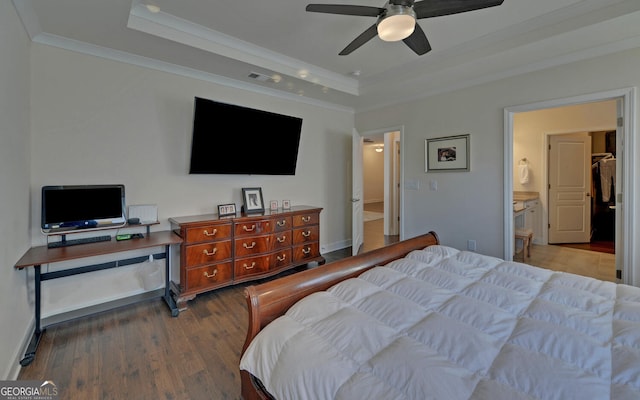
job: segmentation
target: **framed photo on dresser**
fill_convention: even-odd
[[[219,217],[231,216],[235,216],[236,214],[236,207],[235,203],[229,203],[231,204],[226,204],[218,205],[218,213]]]
[[[244,206],[244,211],[246,214],[257,213],[263,213],[265,209],[264,208],[264,203],[261,188],[242,188],[242,194]]]

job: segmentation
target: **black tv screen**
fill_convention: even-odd
[[[267,175],[295,175],[302,124],[301,118],[218,102],[196,97],[194,104],[194,115],[192,143],[189,174],[234,174]]]
[[[56,233],[76,230],[120,226],[126,223],[125,206],[125,194],[124,185],[69,185],[65,186],[42,186],[42,197],[41,228],[44,233]]]

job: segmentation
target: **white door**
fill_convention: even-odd
[[[549,243],[589,243],[591,234],[591,137],[585,134],[550,135],[549,160],[549,187],[548,191],[549,205]]]
[[[357,255],[363,243],[364,221],[364,214],[362,197],[363,193],[363,139],[354,128],[352,135],[352,195],[351,199],[352,207],[352,255]]]

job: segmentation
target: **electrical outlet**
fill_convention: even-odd
[[[476,251],[476,240],[468,240],[467,243],[467,249],[470,251]]]

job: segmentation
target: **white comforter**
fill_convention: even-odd
[[[259,378],[270,393],[280,400],[327,399],[433,399],[444,400],[467,399],[508,400],[531,399],[640,399],[640,288],[600,281],[571,274],[560,273],[441,246],[432,246],[401,259],[303,299],[259,334],[242,357],[240,367]]]

